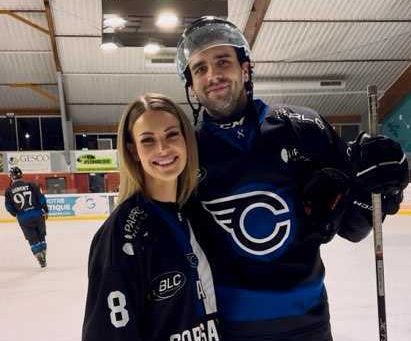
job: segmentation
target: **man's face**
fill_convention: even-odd
[[[208,113],[216,118],[227,118],[237,111],[241,110],[246,105],[247,99],[244,84],[248,79],[248,64],[247,62],[240,65],[234,47],[230,46],[216,46],[197,53],[192,56],[189,65],[193,83],[192,89],[199,101],[207,109]]]

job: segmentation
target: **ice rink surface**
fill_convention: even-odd
[[[1,326],[0,341],[80,341],[87,282],[87,260],[90,241],[102,221],[48,221],[48,269],[40,269],[16,223],[0,223],[0,238],[1,242],[0,255],[0,322]],[[334,341],[378,341],[375,267],[372,234],[367,239],[357,245],[338,238],[322,248],[322,253],[326,269],[326,279],[330,304]],[[411,330],[411,216],[401,216],[389,217],[384,223],[384,246],[388,332],[388,341],[410,341]]]

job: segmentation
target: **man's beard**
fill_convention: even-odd
[[[242,92],[239,92],[237,96],[235,96],[235,92],[230,88],[228,93],[217,99],[210,99],[209,97],[205,97],[200,101],[210,115],[218,119],[227,118],[240,109],[244,105],[246,101],[245,100],[243,104],[242,96]]]

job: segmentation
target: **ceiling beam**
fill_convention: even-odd
[[[28,88],[45,98],[52,101],[53,102],[58,102],[58,97],[57,97],[52,93],[44,89],[40,86],[36,84],[28,83],[17,83],[13,84],[10,84],[9,87],[14,88]]]
[[[14,12],[13,11],[0,9],[0,14],[3,14],[8,15],[19,21],[20,21],[48,35],[49,35],[49,31],[48,30],[25,18],[19,15]]]
[[[41,115],[48,116],[53,116],[60,115],[60,111],[59,108],[36,108],[32,107],[30,108],[0,108],[0,115],[5,115],[11,113],[15,115],[13,116],[43,116]]]
[[[380,121],[385,118],[400,102],[406,95],[411,93],[411,62],[406,69],[392,85],[387,89],[382,97],[378,100],[379,110],[378,109]]]
[[[269,0],[254,0],[244,31],[244,35],[250,45],[250,49],[252,49],[259,32],[265,16],[266,12],[271,1]]]
[[[13,9],[8,9],[10,10],[6,10],[13,13],[43,13],[46,11],[42,10],[38,9],[39,10],[31,10],[17,9],[19,10]],[[6,11],[4,10],[0,10],[1,11]]]
[[[29,83],[0,83],[0,87],[4,87],[15,86],[17,85],[18,86],[22,84],[30,85],[35,86],[57,86],[57,83],[35,83],[31,82]]]
[[[61,66],[60,59],[58,53],[57,45],[55,37],[55,27],[53,18],[50,6],[50,0],[44,0],[45,11],[49,30],[49,35],[52,48],[55,65],[57,71],[60,72],[62,71]]]
[[[76,133],[92,133],[96,134],[101,133],[117,133],[118,126],[116,125],[85,125],[79,124],[77,125],[73,125],[73,132]]]

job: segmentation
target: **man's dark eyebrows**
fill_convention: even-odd
[[[223,53],[215,55],[213,59],[220,59],[222,58],[233,57],[232,55],[226,52]]]
[[[215,60],[221,59],[224,58],[228,58],[235,57],[230,54],[226,52],[223,52],[223,53],[215,55],[213,58]],[[205,64],[206,62],[203,60],[201,60],[190,66],[191,71],[192,70],[194,70],[199,67]]]
[[[191,70],[194,70],[199,67],[203,65],[204,63],[205,65],[205,61],[202,60],[202,61],[197,62],[190,67]]]

